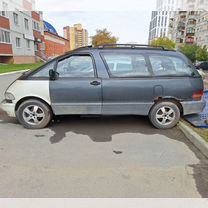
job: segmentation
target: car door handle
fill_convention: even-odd
[[[101,85],[101,82],[95,81],[91,82],[90,84],[94,86],[98,86]]]

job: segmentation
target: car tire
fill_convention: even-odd
[[[25,128],[30,129],[40,129],[44,128],[48,125],[52,118],[52,114],[51,110],[49,106],[43,102],[39,101],[40,100],[31,99],[21,103],[16,112],[16,116],[18,120]]]
[[[159,129],[170,129],[176,126],[180,119],[180,112],[179,107],[175,103],[167,101],[163,101],[163,102],[156,103],[152,108],[149,114],[149,118],[151,122],[153,125],[154,126]]]

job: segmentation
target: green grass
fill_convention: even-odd
[[[183,120],[184,125],[185,124],[193,130],[198,134],[207,142],[208,142],[208,129],[204,129],[196,128],[187,122]],[[208,90],[208,75],[207,73],[205,80],[207,81],[205,83],[204,81],[204,86],[205,90]]]
[[[208,142],[208,129],[204,129],[196,128],[189,123],[184,120],[182,120],[183,123],[189,127],[198,134],[207,142]]]
[[[0,65],[0,74],[10,72],[20,71],[30,69],[35,69],[42,65],[44,63],[37,63],[35,64],[14,64],[4,65]]]

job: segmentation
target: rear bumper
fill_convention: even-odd
[[[0,109],[4,111],[9,117],[16,117],[15,112],[15,104],[13,103],[9,103],[4,100],[0,105]]]
[[[195,101],[181,102],[181,104],[183,108],[183,115],[197,114],[202,113],[206,105],[206,102],[203,100],[199,101]]]

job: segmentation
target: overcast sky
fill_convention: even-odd
[[[119,42],[122,43],[134,42],[141,43],[147,43],[148,39],[149,24],[152,10],[155,10],[155,4],[156,0],[91,0],[36,0],[37,4],[36,9],[39,10],[44,11],[44,19],[52,24],[57,30],[60,35],[63,35],[63,27],[68,25],[71,26],[76,23],[82,23],[84,27],[88,30],[90,36],[95,34],[96,29],[106,28],[119,38]]]
[[[72,11],[123,11],[148,11],[155,10],[156,2],[156,0],[36,0],[37,9],[39,10],[56,11],[67,11],[65,10]]]

